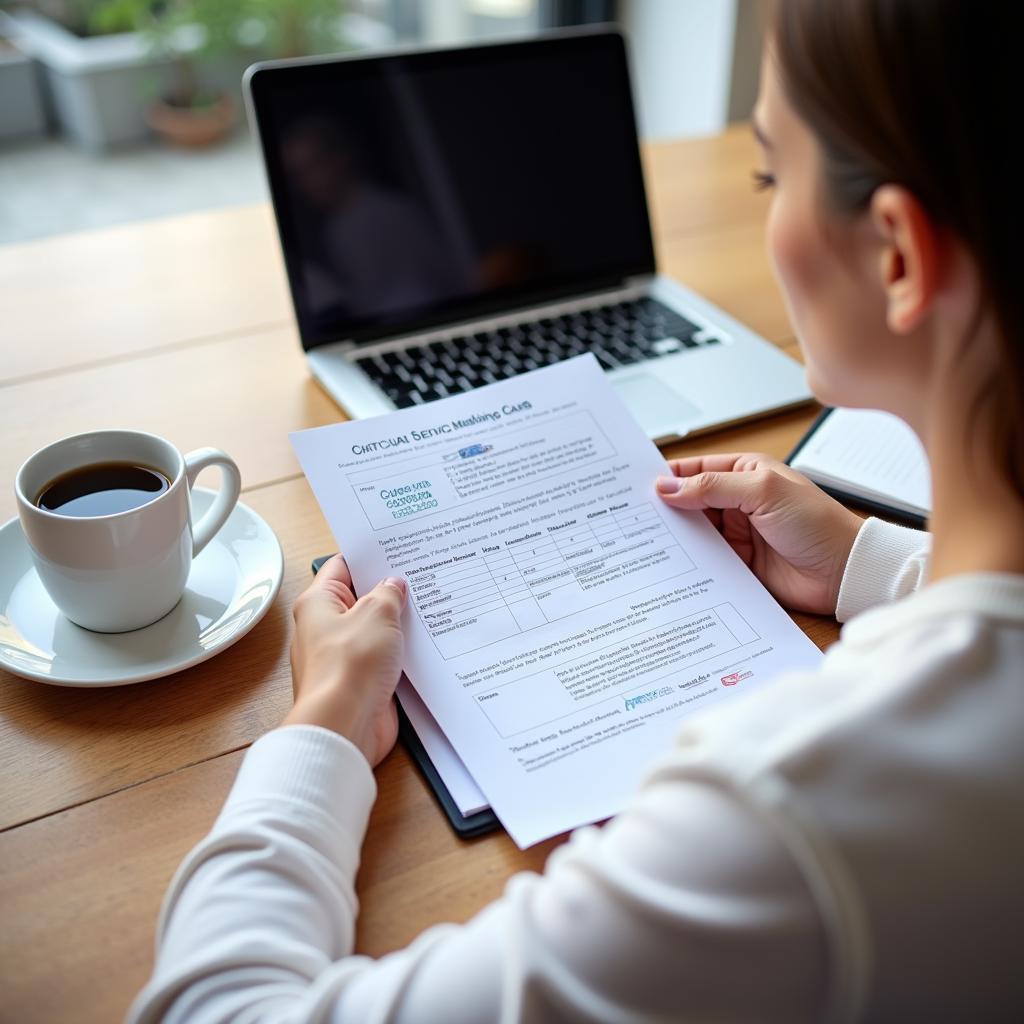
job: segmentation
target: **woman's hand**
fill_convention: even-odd
[[[669,463],[674,477],[659,477],[655,488],[667,503],[679,509],[701,510],[777,600],[790,609],[821,614],[834,614],[843,573],[862,520],[797,472],[781,462],[763,454],[743,453],[684,458]]]
[[[397,716],[392,697],[401,673],[403,638],[400,620],[408,591],[404,580],[389,577],[357,601],[347,564],[340,554],[325,563],[307,590],[295,601],[294,614],[296,628],[291,648],[291,660],[295,705],[283,724],[314,724],[329,728],[352,741],[375,767],[393,747],[397,734]]]

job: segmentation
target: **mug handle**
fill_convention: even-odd
[[[188,487],[190,492],[200,472],[211,466],[220,466],[222,473],[222,484],[212,505],[197,525],[193,524],[193,558],[197,556],[224,524],[238,500],[241,488],[240,472],[235,462],[224,451],[208,447],[189,452],[184,457]]]

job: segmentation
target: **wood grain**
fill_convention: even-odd
[[[657,245],[660,270],[713,302],[743,324],[773,343],[780,344],[792,338],[792,328],[782,302],[764,249],[763,228],[759,222],[698,231],[689,234],[661,239]]]
[[[16,514],[12,482],[22,461],[38,448],[64,435],[111,427],[146,430],[165,437],[185,452],[206,445],[223,448],[238,462],[246,490],[301,472],[288,440],[288,431],[335,422],[345,417],[339,408],[311,378],[291,327],[225,338],[215,343],[160,352],[145,358],[89,368],[73,373],[41,377],[0,391],[0,434],[6,441],[0,452],[0,478],[9,482],[0,495],[0,519]]]
[[[42,373],[69,370],[95,361],[140,354],[167,346],[291,322],[292,312],[270,207],[262,204],[200,213],[0,247],[0,291],[4,296],[4,344],[0,383]]]
[[[73,1020],[80,1023],[119,1021],[151,970],[154,928],[162,896],[179,861],[212,825],[241,761],[241,753],[232,753],[0,834],[0,903],[5,923],[0,931],[0,1020],[28,1024]],[[371,819],[358,882],[361,909],[356,950],[376,957],[405,945],[427,926],[443,921],[463,922],[500,894],[511,873],[540,869],[557,838],[522,853],[500,832],[465,843],[453,835],[401,747],[377,769],[379,795]]]
[[[661,142],[644,144],[642,151],[652,224],[656,238],[664,241],[679,235],[739,225],[762,225],[767,210],[768,196],[753,189],[751,171],[761,164],[749,125],[742,123],[731,126],[719,135],[679,142]]]

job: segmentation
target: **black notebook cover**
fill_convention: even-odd
[[[400,702],[396,699],[399,724],[399,737],[442,809],[454,831],[462,838],[470,838],[490,832],[499,827],[499,822],[493,811],[489,808],[468,816],[462,814],[425,749],[415,729],[405,713]],[[332,555],[317,557],[311,564],[314,575]]]

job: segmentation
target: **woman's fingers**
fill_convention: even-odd
[[[719,472],[734,471],[741,460],[765,459],[768,457],[751,453],[724,453],[720,454],[693,456],[669,461],[670,470],[677,477],[690,477],[700,473],[712,471]]]
[[[352,577],[343,554],[339,553],[334,555],[324,563],[314,578],[313,585],[325,585],[330,581],[336,581],[342,583],[351,590],[353,589]]]
[[[351,574],[344,556],[339,553],[330,558],[320,569],[314,577],[306,593],[313,597],[319,594],[328,595],[341,602],[345,609],[351,609],[356,601]]]
[[[407,598],[407,585],[405,580],[400,577],[388,577],[381,581],[357,603],[361,605],[372,605],[376,611],[382,612],[397,621],[400,617]]]
[[[780,486],[786,482],[772,470],[760,469],[748,472],[704,471],[688,477],[659,477],[656,482],[656,490],[666,503],[678,508],[693,510],[720,509],[737,509],[749,515],[761,510],[778,498]]]
[[[805,476],[785,463],[766,454],[755,452],[739,452],[695,456],[669,461],[669,468],[675,477],[686,478],[709,472],[750,472],[762,470],[771,470],[786,478],[802,484],[810,483]]]

